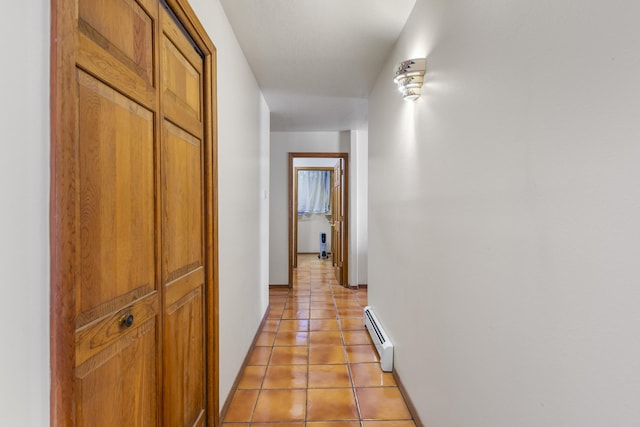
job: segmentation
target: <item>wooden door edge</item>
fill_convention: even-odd
[[[50,67],[50,215],[49,222],[50,246],[50,426],[74,425],[73,401],[74,389],[73,373],[75,365],[75,296],[70,266],[73,260],[68,250],[64,250],[64,240],[75,234],[75,209],[64,210],[66,205],[75,206],[75,198],[69,189],[73,187],[73,175],[59,165],[69,161],[73,155],[63,142],[69,138],[75,139],[74,108],[63,101],[63,97],[76,92],[73,83],[73,71],[69,65],[75,62],[75,35],[74,31],[75,9],[69,0],[51,0]]]
[[[343,169],[344,179],[344,187],[342,190],[343,194],[344,214],[344,233],[343,240],[345,249],[343,256],[344,260],[343,267],[343,282],[345,287],[349,287],[349,252],[350,244],[349,246],[350,203],[350,182],[349,178],[350,174],[349,165],[349,157],[347,152],[347,156],[344,157],[344,165]]]
[[[293,164],[294,158],[292,153],[289,153],[288,172],[287,184],[288,188],[288,282],[289,288],[293,288],[293,277],[294,259],[293,252],[295,249],[293,243],[293,211]]]

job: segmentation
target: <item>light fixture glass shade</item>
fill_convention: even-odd
[[[417,58],[401,62],[398,67],[395,76],[394,81],[397,85],[405,100],[415,100],[419,98],[421,94],[421,90],[424,80],[424,76],[426,69],[426,59],[422,58]]]

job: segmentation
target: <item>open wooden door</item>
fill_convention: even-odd
[[[216,330],[217,281],[215,267],[215,162],[212,73],[214,48],[184,0],[168,0],[178,17],[158,0],[58,0],[52,9],[55,35],[52,48],[52,250],[51,353],[52,362],[51,425],[102,426],[202,426],[215,423],[217,417]]]
[[[332,261],[334,268],[336,279],[340,285],[345,285],[344,274],[344,250],[346,246],[343,241],[344,235],[344,230],[343,177],[342,159],[338,159],[336,166],[334,167],[333,176],[332,203]]]

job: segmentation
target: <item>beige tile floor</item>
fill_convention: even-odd
[[[295,273],[293,289],[274,289],[270,291],[270,310],[251,353],[223,422],[224,427],[416,427],[392,374],[381,372],[376,351],[363,325],[362,308],[367,305],[367,290],[347,290],[337,285],[330,260],[319,260],[316,255],[301,255]]]

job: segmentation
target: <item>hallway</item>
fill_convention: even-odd
[[[377,354],[363,325],[362,308],[367,305],[367,289],[354,291],[337,286],[330,260],[319,260],[316,255],[299,255],[298,269],[294,272],[294,289],[271,289],[270,294],[270,310],[251,354],[223,423],[227,427],[265,426],[296,427],[411,427],[415,425],[392,374],[381,372]]]

